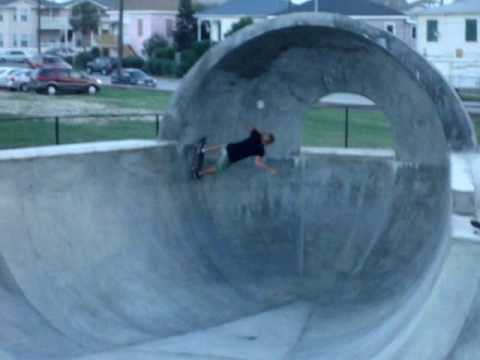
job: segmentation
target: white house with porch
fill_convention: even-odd
[[[480,88],[480,36],[479,32],[480,12],[480,0],[458,0],[452,4],[423,10],[416,13],[418,26],[418,51],[436,66],[450,81],[455,87]]]
[[[222,4],[197,14],[198,24],[198,40],[222,41],[231,29],[233,24],[237,23],[241,18],[248,17],[255,22],[291,13],[306,12],[326,12],[342,14],[368,23],[383,30],[390,32],[414,48],[416,44],[416,26],[409,16],[403,13],[369,0],[311,0],[297,5],[288,0],[264,0],[260,1],[244,0],[230,0]]]

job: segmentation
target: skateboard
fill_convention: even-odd
[[[203,137],[196,143],[193,157],[191,173],[193,179],[199,179],[201,178],[200,174],[199,174],[203,167],[205,156],[204,149],[206,145],[207,137]]]

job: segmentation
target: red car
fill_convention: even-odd
[[[32,77],[33,81],[31,87],[38,93],[46,93],[49,95],[55,95],[59,93],[87,93],[93,95],[99,92],[101,87],[101,81],[96,79],[91,78],[80,72],[68,69],[47,68],[43,68],[35,71]]]

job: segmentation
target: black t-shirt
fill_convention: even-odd
[[[227,150],[230,163],[234,163],[244,159],[248,157],[255,156],[259,156],[263,157],[265,155],[265,151],[264,146],[262,142],[262,135],[258,130],[254,129],[251,132],[249,137],[241,142],[228,144],[227,146]]]

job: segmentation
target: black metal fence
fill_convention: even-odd
[[[89,114],[83,115],[12,117],[0,114],[0,149],[77,143],[86,142],[131,139],[153,139],[159,136],[160,124],[163,119],[163,113],[126,113],[122,114]],[[315,106],[306,114],[303,132],[303,146],[338,147],[375,148],[390,148],[392,144],[391,130],[388,122],[383,113],[377,109],[351,106]]]
[[[9,117],[4,115],[0,117],[0,149],[12,148],[74,143],[83,142],[116,140],[137,138],[142,139],[158,137],[163,113],[141,113],[129,114],[112,114],[49,116]]]

